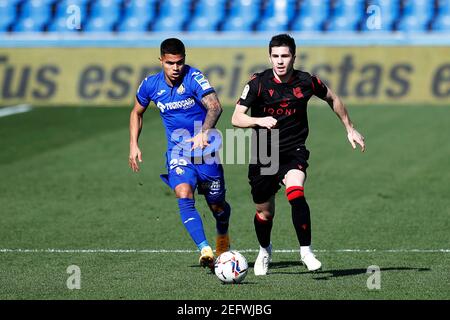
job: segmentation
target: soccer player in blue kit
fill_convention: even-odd
[[[143,115],[152,100],[158,108],[165,127],[168,145],[166,155],[168,174],[161,175],[162,179],[173,189],[177,199],[181,220],[200,252],[200,266],[213,268],[214,262],[214,256],[213,251],[206,238],[201,217],[195,207],[194,191],[198,187],[198,193],[204,195],[207,203],[216,221],[216,256],[230,249],[228,230],[231,209],[225,198],[225,186],[222,166],[214,156],[220,142],[220,135],[214,134],[214,128],[222,112],[222,108],[216,93],[204,75],[197,69],[185,64],[185,46],[181,40],[174,38],[169,38],[162,42],[160,48],[160,62],[163,70],[156,74],[146,77],[139,86],[135,99],[135,103],[130,116],[130,142],[129,165],[134,172],[140,171],[138,162],[142,162],[142,154],[137,143],[142,129]]]

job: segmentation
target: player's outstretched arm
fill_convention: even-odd
[[[258,117],[252,117],[246,114],[249,108],[245,106],[237,104],[234,111],[231,122],[233,126],[241,128],[247,128],[259,126],[259,127],[263,127],[268,129],[272,129],[276,124],[277,120],[270,116],[268,117],[256,118]]]
[[[328,92],[324,99],[330,106],[339,118],[345,127],[347,133],[347,137],[354,150],[356,148],[356,144],[360,145],[362,153],[365,149],[364,137],[355,129],[351,120],[350,119],[348,112],[340,98],[335,94],[328,88]]]
[[[139,148],[138,143],[139,136],[142,129],[143,123],[143,115],[146,109],[135,99],[135,103],[130,115],[130,122],[129,126],[130,136],[130,144],[129,161],[129,165],[131,169],[135,172],[139,172],[139,166],[137,161],[142,162],[142,154]]]

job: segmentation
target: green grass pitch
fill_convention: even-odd
[[[230,233],[234,249],[243,251],[251,266],[244,283],[237,285],[222,285],[216,277],[197,265],[198,253],[180,221],[174,196],[158,177],[164,170],[165,136],[157,110],[146,112],[141,142],[144,160],[140,174],[133,174],[127,165],[129,108],[36,108],[29,112],[0,118],[0,299],[280,299],[448,299],[450,295],[450,146],[450,108],[434,106],[352,106],[348,108],[356,127],[366,136],[367,150],[365,154],[350,149],[343,126],[327,106],[309,107],[310,135],[307,146],[311,153],[305,192],[312,211],[313,245],[323,265],[323,271],[309,274],[300,264],[298,253],[283,250],[297,250],[297,243],[290,216],[290,209],[282,191],[277,196],[277,209],[272,236],[275,251],[270,276],[254,277],[252,266],[257,254],[258,245],[253,227],[254,208],[250,197],[246,165],[224,165],[228,200],[232,207]],[[208,239],[214,244],[214,220],[201,197],[197,197],[198,208],[202,216]],[[381,268],[381,289],[368,290],[366,269],[373,264]],[[78,265],[81,271],[81,289],[69,290],[66,285],[69,265]],[[233,108],[227,107],[220,120],[219,129],[231,128],[230,119]],[[113,249],[156,250],[140,252],[100,252]],[[78,252],[84,249],[98,250],[94,252]],[[50,252],[46,249],[58,249],[62,252]]]

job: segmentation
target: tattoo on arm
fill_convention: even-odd
[[[203,130],[207,130],[215,127],[216,124],[222,112],[222,108],[216,93],[214,92],[203,97],[201,101],[207,110],[207,112],[205,120],[203,126]]]

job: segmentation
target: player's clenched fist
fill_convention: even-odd
[[[266,117],[260,118],[257,118],[256,123],[259,127],[263,127],[268,129],[272,129],[277,123],[277,120],[274,118],[270,116]]]

